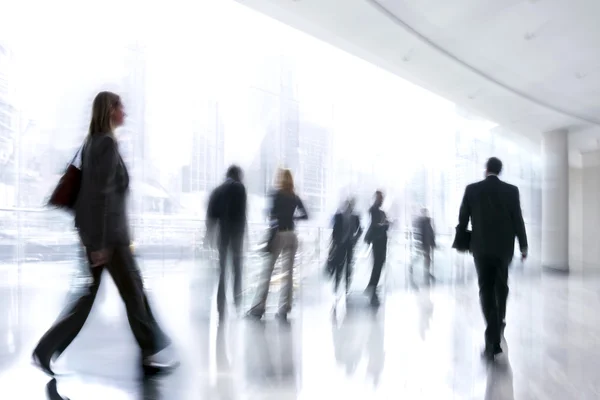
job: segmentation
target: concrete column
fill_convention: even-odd
[[[543,268],[556,271],[569,272],[568,256],[569,228],[569,205],[568,200],[569,192],[568,135],[568,130],[561,129],[543,133],[542,146],[543,163],[542,184],[542,230],[541,234],[542,248],[541,262]]]
[[[570,195],[574,197],[579,194],[580,203],[572,203],[571,200],[578,200],[570,198],[570,224],[572,228],[570,232],[570,244],[571,261],[581,261],[581,269],[586,272],[593,270],[597,271],[600,265],[600,247],[597,242],[600,230],[600,150],[586,152],[581,155],[582,168],[580,172],[580,182],[570,181],[571,191]],[[575,257],[578,249],[580,257]],[[579,183],[579,188],[574,184]],[[574,268],[573,263],[569,267]],[[576,174],[573,175],[577,179]]]

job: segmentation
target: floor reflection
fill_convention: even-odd
[[[337,363],[342,366],[348,378],[354,375],[360,363],[365,361],[367,374],[376,387],[379,383],[385,360],[384,339],[384,319],[385,313],[379,311],[381,307],[374,307],[370,305],[366,298],[356,297],[348,297],[345,313],[340,322],[338,313],[343,311],[335,310],[332,316],[332,335],[334,347],[334,352]]]
[[[284,389],[288,395],[297,392],[299,377],[296,365],[296,354],[297,348],[294,340],[295,334],[295,329],[291,324],[272,322],[265,323],[263,322],[247,321],[244,335],[246,352],[245,356],[246,380],[249,388],[253,389],[266,386]]]
[[[511,366],[507,356],[502,356],[496,363],[488,365],[485,396],[485,400],[514,400],[513,375]]]
[[[311,398],[376,399],[410,398],[510,400],[536,398],[568,400],[598,399],[597,383],[600,377],[593,363],[600,355],[595,339],[600,337],[600,318],[594,312],[600,305],[597,289],[600,279],[546,276],[542,279],[527,279],[512,275],[506,338],[511,350],[510,363],[506,344],[504,354],[495,365],[486,365],[480,358],[484,326],[479,304],[476,284],[449,286],[434,280],[416,269],[413,276],[406,275],[410,291],[385,290],[387,296],[379,309],[371,308],[362,292],[340,301],[335,313],[331,312],[331,286],[303,288],[299,293],[290,324],[282,324],[271,318],[264,322],[254,322],[231,315],[220,323],[215,312],[213,273],[197,280],[185,275],[165,277],[150,283],[154,306],[161,321],[172,336],[182,365],[173,374],[140,381],[138,371],[139,356],[135,341],[130,332],[124,307],[110,279],[106,279],[109,305],[101,299],[82,332],[59,361],[57,370],[72,371],[51,381],[30,365],[30,353],[35,343],[63,308],[66,290],[21,287],[0,292],[0,302],[7,316],[0,325],[0,337],[7,342],[0,344],[0,387],[3,398],[93,400],[170,399],[270,399],[279,400]],[[19,325],[9,321],[9,315],[19,315]],[[22,292],[18,302],[11,295],[16,291]]]
[[[431,292],[432,288],[435,284],[435,280],[434,276],[427,272],[425,272],[421,284],[419,285],[414,278],[414,273],[411,274],[411,288],[417,293],[416,298],[417,304],[419,311],[419,332],[422,339],[424,340],[427,333],[430,327],[434,309],[434,304],[431,297]]]
[[[162,400],[164,396],[161,396],[160,387],[160,383],[161,377],[150,377],[142,380],[141,387],[141,395],[140,400]]]
[[[56,379],[52,379],[47,383],[46,387],[46,391],[47,397],[50,400],[69,400],[69,398],[67,397],[61,396],[58,391]]]

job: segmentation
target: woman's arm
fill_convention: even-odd
[[[115,176],[119,158],[116,143],[113,137],[106,135],[99,139],[95,149],[89,149],[97,153],[92,158],[94,162],[91,167],[95,169],[90,174],[90,189],[92,192],[90,208],[90,216],[92,229],[91,236],[91,251],[98,251],[107,249],[107,221],[109,213],[109,198],[115,189]]]
[[[380,216],[378,211],[380,211],[374,206],[372,206],[369,210],[370,217],[371,221],[371,225],[375,225],[379,223],[380,221]]]
[[[278,216],[280,212],[279,207],[279,203],[277,200],[278,193],[274,191],[269,197],[269,203],[267,211],[267,217],[270,222],[277,219],[277,215]]]
[[[297,217],[294,217],[295,220],[308,220],[308,214],[305,208],[301,199],[297,196],[296,199],[297,204],[296,205],[297,209],[300,211],[301,215]]]

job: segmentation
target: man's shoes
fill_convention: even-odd
[[[246,318],[250,320],[256,321],[260,321],[262,319],[262,315],[252,311],[250,311],[246,314]]]
[[[289,323],[288,318],[288,314],[283,312],[278,312],[275,316],[276,319],[281,323],[285,323],[285,324]]]
[[[40,357],[40,356],[35,350],[32,355],[32,362],[34,365],[45,373],[50,376],[55,376],[55,374],[52,370],[50,366],[50,360],[46,360],[45,358]]]
[[[486,346],[486,347],[482,353],[482,358],[483,358],[488,361],[494,361],[496,357],[503,353],[503,351],[500,345],[495,345],[497,346]]]
[[[370,301],[370,305],[373,307],[379,307],[381,303],[380,304],[380,300],[377,294],[373,294],[371,297]]]
[[[173,359],[166,354],[165,354],[169,347],[153,355],[149,356],[143,358],[142,363],[143,370],[145,375],[153,375],[159,373],[165,372],[169,372],[173,370],[179,366],[179,362]]]

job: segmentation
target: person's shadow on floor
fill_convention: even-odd
[[[379,308],[364,303],[348,301],[346,312],[340,324],[335,313],[332,317],[332,334],[335,357],[338,363],[343,366],[348,376],[354,375],[361,360],[365,359],[367,363],[367,372],[376,387],[378,385],[384,365],[385,359],[384,336],[384,313],[379,313]]]
[[[159,377],[149,377],[142,380],[142,400],[160,400],[162,396],[161,395],[159,389]]]
[[[52,378],[46,385],[46,390],[47,398],[50,400],[69,400],[69,398],[61,396],[58,390],[57,386],[57,382],[55,378]]]
[[[161,395],[159,389],[159,377],[149,377],[142,379],[141,387],[141,400],[161,400]],[[46,385],[46,392],[48,400],[70,400],[69,398],[61,395],[58,391],[57,382],[55,378],[52,378]]]
[[[485,398],[485,400],[514,400],[513,375],[511,366],[507,354],[489,365],[488,364]]]

